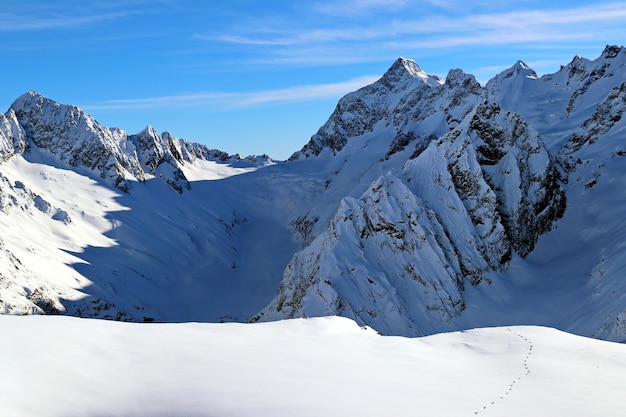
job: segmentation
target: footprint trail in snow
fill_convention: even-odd
[[[502,395],[490,402],[485,405],[479,410],[474,412],[474,415],[477,415],[486,410],[491,406],[496,404],[496,402],[503,400],[512,392],[518,382],[524,377],[530,374],[530,371],[528,361],[533,350],[533,343],[527,338],[519,333],[514,331],[509,328],[508,331],[521,339],[528,344],[528,348],[523,360],[524,373],[518,376],[518,377],[511,381],[506,390]]]

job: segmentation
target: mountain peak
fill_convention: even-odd
[[[424,72],[415,61],[403,57],[399,57],[392,65],[388,71],[389,72],[405,71],[414,77],[418,77],[419,75],[424,74]]]
[[[147,125],[142,131],[137,134],[138,135],[143,135],[155,137],[159,137],[160,135],[152,125]]]
[[[518,60],[510,69],[506,71],[508,73],[512,75],[515,74],[529,78],[533,78],[534,79],[538,78],[537,73],[528,65],[522,60]]]
[[[52,100],[48,99],[36,91],[34,90],[30,90],[17,98],[12,104],[10,108],[16,111],[21,108],[23,108],[26,103],[43,103],[47,101],[53,102]]]
[[[35,90],[31,90],[27,92],[26,92],[16,99],[16,101],[22,99],[29,99],[38,98],[45,99],[45,97]]]
[[[423,71],[415,61],[403,57],[399,57],[386,72],[381,79],[380,82],[392,91],[397,91],[403,89],[406,83],[417,79],[421,79],[425,83],[431,86],[439,86],[443,84],[442,80],[437,76],[430,75]]]
[[[626,53],[626,48],[615,45],[606,45],[606,46],[601,55],[601,57],[607,59],[611,59],[616,57],[621,53]]]
[[[537,73],[528,66],[524,61],[518,60],[514,65],[507,69],[503,71],[487,82],[488,89],[492,89],[496,86],[505,83],[507,84],[513,81],[513,80],[526,78],[533,79],[537,79],[538,77]]]

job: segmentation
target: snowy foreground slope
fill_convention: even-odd
[[[488,328],[417,338],[381,336],[344,318],[299,319],[259,324],[135,324],[62,317],[0,317],[4,343],[0,343],[0,413],[4,416],[147,416],[315,417],[322,416],[477,416],[626,416],[626,397],[622,394],[626,380],[626,346],[567,334],[550,328],[527,326]]]
[[[103,126],[76,106],[61,104],[31,91],[18,98],[0,119],[0,314],[61,314],[126,321],[199,322],[264,321],[317,316],[343,316],[388,335],[418,336],[477,327],[535,324],[611,341],[626,342],[626,251],[623,238],[626,228],[625,160],[626,152],[626,49],[609,45],[594,61],[578,57],[555,73],[540,77],[521,61],[481,86],[473,76],[455,68],[444,79],[426,74],[415,62],[400,57],[378,81],[343,97],[328,120],[288,162],[273,161],[268,157],[234,157],[147,127],[136,135]]]

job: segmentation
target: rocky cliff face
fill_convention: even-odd
[[[53,156],[62,163],[77,169],[86,169],[93,174],[108,181],[120,190],[128,192],[134,182],[141,182],[150,177],[160,177],[179,193],[191,186],[180,168],[186,163],[192,163],[198,159],[223,161],[241,159],[241,156],[231,156],[219,151],[209,149],[203,145],[172,137],[169,131],[159,135],[150,125],[137,135],[129,135],[120,129],[103,127],[92,117],[76,106],[60,104],[32,91],[23,95],[13,103],[6,119],[10,125],[13,116],[16,120],[13,137],[19,142],[12,146],[18,152],[23,152],[26,143]],[[269,158],[265,156],[265,161],[260,161],[267,163]]]
[[[464,288],[488,283],[493,272],[506,270],[514,254],[523,258],[532,252],[540,236],[549,231],[566,210],[566,184],[576,151],[606,133],[620,120],[624,109],[623,84],[612,78],[624,60],[614,59],[625,52],[620,48],[608,47],[595,62],[577,58],[557,74],[541,78],[521,60],[482,87],[472,77],[459,70],[451,70],[442,86],[424,74],[410,71],[399,60],[378,83],[345,97],[327,123],[298,156],[321,157],[325,146],[340,158],[343,148],[352,140],[361,140],[381,125],[391,128],[377,140],[389,140],[386,158],[403,152],[401,169],[383,175],[360,198],[344,201],[324,232],[301,252],[296,254],[286,271],[277,298],[256,318],[260,320],[306,315],[341,314],[392,332],[408,329],[407,334],[414,332],[418,323],[449,322],[462,313],[465,304]],[[547,117],[541,119],[530,95],[540,91],[538,106],[547,106],[548,97],[558,98]],[[375,258],[376,264],[358,272],[342,259],[359,259],[368,264]],[[354,291],[352,281],[369,283],[370,287]],[[549,117],[559,117],[561,130],[554,129]],[[585,111],[571,113],[578,102],[585,103]],[[415,219],[420,219],[421,231],[412,230]],[[364,126],[345,122],[354,120],[367,121]],[[596,109],[589,115],[589,103],[593,99]],[[420,278],[406,281],[414,270]],[[404,68],[404,77],[397,77],[399,68]],[[541,133],[551,142],[546,146]],[[329,136],[342,139],[325,141]],[[406,148],[414,152],[407,158]],[[607,91],[607,85],[618,84]],[[353,103],[369,103],[359,107]],[[605,99],[597,98],[604,91]]]
[[[495,104],[482,103],[456,128],[440,138],[429,143],[425,150],[409,159],[398,173],[389,172],[377,179],[359,199],[346,198],[322,235],[294,257],[287,268],[277,298],[257,319],[339,314],[393,334],[428,333],[440,323],[449,322],[465,310],[463,292],[466,286],[489,282],[488,272],[506,270],[513,251],[523,257],[531,252],[539,236],[550,229],[553,223],[565,211],[565,195],[558,165],[549,154],[538,135],[517,115],[503,111]]]
[[[561,217],[565,211],[566,200],[563,183],[562,169],[556,160],[550,155],[538,134],[517,114],[502,111],[498,105],[483,103],[477,107],[475,113],[469,122],[469,127],[462,135],[468,138],[475,147],[478,161],[485,179],[496,196],[498,212],[512,248],[523,258],[532,251],[539,236],[550,229],[554,221]],[[474,216],[476,222],[482,216]]]
[[[22,154],[27,146],[24,129],[20,125],[17,119],[14,111],[11,108],[6,115],[0,113],[0,160],[6,160],[16,154]]]
[[[127,192],[129,184],[124,181],[130,178],[139,181],[145,180],[145,175],[138,161],[136,151],[124,132],[120,130],[103,127],[90,116],[75,106],[62,105],[31,91],[18,98],[11,107],[25,132],[26,139],[35,147],[49,153],[62,162],[72,167],[86,169],[99,176],[108,179],[115,186]]]
[[[317,156],[325,149],[335,153],[342,150],[348,140],[373,131],[379,123],[390,123],[393,119],[400,101],[405,96],[412,93],[419,96],[431,94],[431,89],[440,87],[442,83],[438,77],[427,75],[414,61],[399,58],[391,67],[380,80],[353,93],[348,94],[341,99],[329,119],[300,151],[289,159],[294,160],[304,156]]]

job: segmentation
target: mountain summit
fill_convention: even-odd
[[[132,321],[259,321],[340,314],[386,334],[414,336],[473,327],[515,324],[540,324],[603,339],[626,341],[626,283],[619,272],[626,268],[623,246],[625,197],[618,190],[626,186],[623,166],[626,99],[626,49],[609,45],[595,61],[577,57],[554,74],[540,76],[520,60],[482,86],[474,76],[453,68],[444,80],[426,73],[413,61],[400,57],[379,80],[343,97],[327,121],[289,161],[277,163],[266,157],[233,156],[147,128],[135,135],[103,126],[77,107],[59,104],[32,91],[20,97],[0,120],[0,312],[8,314],[62,314]]]

